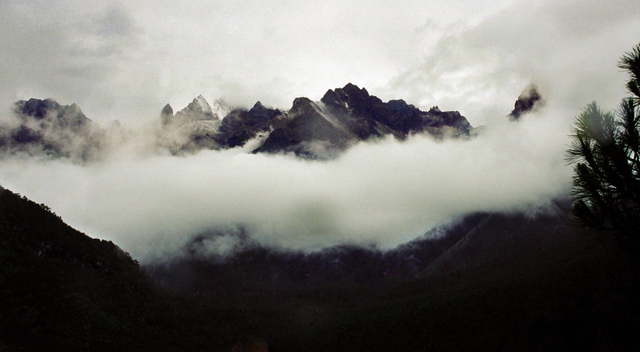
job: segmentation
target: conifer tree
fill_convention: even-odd
[[[623,99],[617,112],[602,112],[595,102],[589,104],[576,119],[572,143],[568,151],[568,161],[574,164],[573,192],[574,202],[573,211],[576,217],[586,226],[610,233],[626,243],[636,246],[640,244],[640,60],[640,43],[633,50],[625,54],[620,60],[619,67],[629,72],[629,80],[626,86],[631,96]]]

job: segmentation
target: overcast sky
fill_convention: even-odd
[[[74,0],[4,0],[0,2],[0,77],[3,106],[18,99],[51,97],[63,104],[78,103],[89,117],[105,124],[115,119],[136,121],[155,118],[166,102],[179,109],[201,93],[210,101],[221,98],[231,103],[251,107],[258,99],[268,106],[288,109],[298,95],[317,100],[328,90],[351,82],[386,100],[400,98],[426,109],[433,105],[449,110],[459,110],[475,124],[483,123],[489,114],[507,114],[519,92],[531,81],[579,107],[595,99],[613,106],[622,92],[624,77],[616,67],[617,58],[640,40],[640,2],[633,0],[528,1],[518,0],[473,0],[453,2],[446,0],[412,0],[393,2],[379,0],[355,1],[209,1],[139,0],[132,2]]]
[[[86,167],[62,161],[43,163],[21,160],[4,160],[0,172],[0,184],[51,206],[65,221],[93,236],[111,239],[140,258],[186,242],[185,235],[226,224],[241,223],[252,227],[262,243],[300,249],[355,242],[389,247],[401,243],[448,219],[469,211],[529,209],[568,192],[572,168],[565,166],[564,155],[573,118],[589,103],[595,100],[606,110],[616,108],[625,91],[626,73],[617,68],[618,58],[640,42],[640,2],[636,0],[525,1],[515,0],[486,0],[453,2],[446,0],[389,2],[385,1],[172,1],[2,0],[0,4],[0,105],[5,117],[15,100],[51,97],[63,104],[77,103],[89,118],[105,125],[118,118],[125,126],[155,120],[166,102],[180,110],[198,95],[248,107],[260,99],[265,105],[288,110],[294,98],[302,95],[318,101],[325,91],[351,82],[386,100],[401,98],[425,110],[436,104],[443,110],[459,110],[474,126],[487,125],[477,139],[439,142],[419,136],[402,143],[392,140],[357,146],[336,161],[311,163],[288,157],[245,154],[245,150],[209,151],[183,158],[138,154]],[[505,119],[520,92],[530,83],[536,83],[547,104],[539,111],[514,124]]]

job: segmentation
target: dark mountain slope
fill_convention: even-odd
[[[320,289],[328,287],[339,288],[359,288],[373,292],[398,283],[411,281],[431,263],[443,255],[490,215],[486,214],[473,214],[454,225],[436,229],[415,240],[388,251],[354,246],[338,246],[311,253],[293,252],[261,247],[247,239],[247,234],[242,231],[230,232],[209,232],[198,236],[187,245],[183,252],[184,256],[172,262],[144,266],[150,276],[167,287],[180,293],[214,297],[220,302],[228,302],[231,296],[237,305],[248,305],[261,298],[268,297],[280,299],[289,295],[297,295],[298,290]],[[202,248],[210,240],[220,235],[235,236],[245,243],[242,249],[227,258],[208,253]]]
[[[248,239],[248,233],[242,232],[225,231],[204,233],[197,237],[184,248],[183,255],[179,260],[145,268],[154,278],[168,287],[184,293],[195,293],[217,297],[223,301],[227,295],[241,295],[254,299],[252,293],[259,295],[283,295],[283,289],[294,291],[301,288],[336,287],[358,287],[375,291],[401,283],[421,279],[436,279],[469,276],[480,270],[488,272],[501,270],[505,266],[530,258],[530,253],[542,253],[578,241],[579,236],[570,221],[570,204],[568,200],[560,200],[546,213],[527,216],[522,214],[478,213],[466,215],[453,224],[432,230],[422,237],[388,251],[354,246],[338,246],[311,253],[290,252],[262,247]],[[244,245],[238,252],[228,257],[220,257],[200,248],[209,240],[221,235],[236,236]],[[237,299],[238,304],[248,304]]]
[[[113,243],[91,238],[70,228],[45,206],[37,204],[0,187],[0,351],[164,351],[221,350],[240,340],[253,330],[239,312],[216,310],[160,292],[144,275],[135,261]]]
[[[520,213],[505,214],[495,213],[478,214],[484,219],[437,259],[431,263],[420,273],[419,277],[456,275],[474,271],[475,268],[486,268],[492,266],[504,266],[525,259],[530,259],[528,253],[538,253],[539,251],[576,241],[579,236],[571,221],[571,202],[567,199],[557,201],[546,212],[528,215]]]
[[[121,343],[134,343],[136,338],[122,329],[134,321],[133,316],[143,313],[135,310],[142,303],[143,293],[149,294],[150,287],[134,261],[112,243],[93,239],[75,231],[67,226],[45,206],[36,204],[3,189],[0,195],[0,278],[2,285],[0,302],[2,314],[1,333],[5,344],[19,350],[49,350],[79,349],[85,344],[87,333],[93,345],[99,346],[117,335]]]
[[[386,351],[439,350],[448,351],[471,350],[631,350],[640,345],[634,331],[640,327],[640,310],[636,304],[638,274],[630,269],[632,262],[615,244],[572,227],[569,202],[564,199],[556,202],[548,211],[528,216],[520,214],[481,213],[468,215],[452,226],[440,229],[389,252],[357,247],[337,247],[310,254],[284,252],[250,246],[236,255],[222,260],[218,257],[186,256],[180,261],[149,269],[153,277],[169,287],[223,306],[240,306],[253,309],[273,327],[266,336],[272,351],[340,351],[355,350]],[[199,253],[196,243],[191,243],[193,251]]]
[[[631,350],[640,345],[635,333],[640,326],[640,312],[636,306],[637,272],[628,269],[629,262],[618,248],[595,236],[583,234],[570,226],[566,203],[558,202],[556,211],[532,217],[498,214],[475,214],[464,218],[436,239],[420,239],[389,252],[345,246],[310,255],[275,252],[255,247],[223,262],[200,257],[176,266],[167,262],[164,267],[182,280],[178,285],[191,300],[159,293],[142,274],[136,262],[114,244],[90,238],[71,229],[45,207],[5,190],[0,191],[0,346],[5,350],[81,350],[87,340],[92,350],[221,350],[267,346],[271,351],[412,350]]]
[[[548,351],[634,351],[639,349],[640,309],[637,303],[639,272],[632,266],[638,261],[629,258],[614,244],[597,236],[574,230],[559,217],[553,221],[553,215],[542,216],[540,220],[490,214],[440,257],[430,264],[420,278],[391,286],[374,298],[355,291],[360,297],[307,325],[299,325],[295,330],[272,337],[271,351],[348,351],[356,349],[366,351],[485,351],[489,350]]]
[[[242,146],[249,140],[256,137],[260,134],[271,132],[279,123],[283,113],[276,109],[271,109],[266,107],[258,101],[250,110],[236,109],[231,111],[223,120],[218,132],[213,139],[221,146],[225,148],[232,148]]]

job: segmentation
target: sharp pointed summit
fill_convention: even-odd
[[[212,108],[203,96],[199,95],[186,107],[175,114],[175,119],[184,122],[191,122],[199,120],[212,120],[219,119],[219,117],[213,113]]]
[[[529,84],[523,91],[519,96],[517,100],[514,105],[514,108],[509,115],[510,120],[517,120],[523,115],[535,111],[544,104],[542,97],[539,93],[537,87],[533,84]]]

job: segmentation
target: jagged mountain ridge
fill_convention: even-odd
[[[14,107],[15,122],[14,126],[0,126],[0,150],[8,150],[14,152],[25,152],[29,154],[43,154],[58,157],[73,157],[84,160],[93,158],[98,154],[101,141],[104,136],[104,130],[86,116],[76,104],[68,105],[62,105],[51,99],[31,99],[18,101]]]
[[[366,89],[349,83],[345,87],[327,91],[320,101],[315,102],[307,98],[296,98],[288,111],[269,108],[258,102],[250,109],[233,108],[220,101],[215,101],[213,109],[202,95],[194,99],[188,106],[174,114],[173,108],[168,104],[160,111],[159,127],[154,132],[157,147],[169,149],[173,154],[181,154],[206,149],[226,149],[244,146],[250,140],[261,138],[264,142],[252,151],[256,153],[290,153],[301,157],[324,159],[335,155],[357,142],[388,135],[403,139],[412,134],[424,133],[439,138],[447,136],[454,137],[468,135],[473,128],[466,119],[456,111],[442,112],[437,107],[425,112],[401,100],[392,100],[386,103],[368,93]],[[84,160],[94,158],[109,145],[110,129],[103,129],[86,117],[76,105],[63,106],[50,99],[31,99],[17,102],[14,107],[16,122],[13,126],[0,126],[0,150],[11,153],[22,152],[33,154],[44,151],[53,156],[74,158]]]
[[[404,138],[413,133],[426,133],[439,137],[447,135],[452,136],[468,135],[472,128],[468,121],[457,112],[443,112],[435,107],[426,113],[401,100],[394,100],[384,103],[379,98],[369,95],[365,88],[360,88],[350,83],[343,88],[330,89],[319,102],[315,102],[307,98],[296,98],[290,110],[284,112],[277,109],[270,109],[258,102],[250,110],[240,109],[233,109],[223,118],[217,130],[212,126],[206,134],[194,132],[190,135],[190,140],[197,140],[199,145],[215,142],[214,148],[232,148],[244,145],[248,141],[260,136],[265,136],[265,142],[253,152],[282,153],[292,153],[298,156],[310,158],[331,156],[356,142],[386,135],[393,135],[399,138]],[[195,107],[203,105],[201,96],[186,108],[190,111],[197,111],[196,118],[191,118],[191,124],[217,120],[209,117]],[[171,111],[169,104],[162,112],[162,121],[180,121],[181,112],[172,117],[167,111]]]
[[[453,136],[468,135],[472,128],[468,121],[457,112],[441,112],[436,107],[427,112],[423,112],[411,105],[406,104],[403,100],[394,100],[384,103],[379,98],[370,95],[365,88],[360,88],[352,84],[348,84],[343,88],[328,91],[318,103],[305,98],[297,98],[288,113],[289,121],[272,132],[262,145],[255,152],[291,152],[297,155],[312,156],[324,152],[333,152],[342,150],[353,143],[387,135],[393,135],[399,138],[404,138],[413,133],[427,133],[434,136]]]

